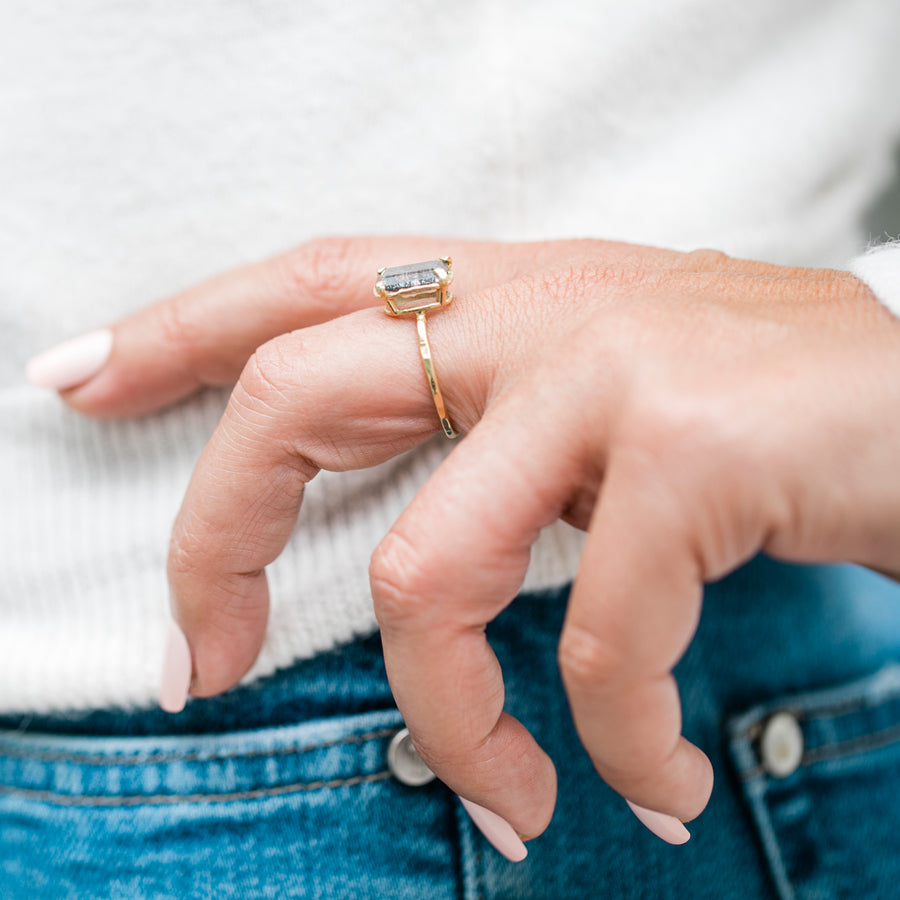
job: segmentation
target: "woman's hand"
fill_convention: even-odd
[[[425,440],[440,427],[420,363],[413,323],[386,317],[371,294],[376,268],[453,254],[454,305],[429,316],[429,335],[450,419],[467,434],[386,536],[371,561],[372,591],[395,698],[425,761],[457,793],[498,813],[526,838],[545,829],[556,801],[554,766],[522,726],[503,712],[503,679],[483,629],[517,594],[539,529],[561,517],[589,532],[559,646],[559,663],[580,737],[604,780],[636,805],[664,814],[651,823],[659,833],[697,816],[708,800],[713,776],[705,754],[681,737],[680,704],[671,671],[695,632],[704,582],[720,577],[761,550],[792,561],[848,560],[896,573],[900,565],[900,325],[846,272],[779,268],[704,251],[688,254],[594,241],[521,245],[369,239],[315,242],[275,260],[230,273],[115,325],[112,355],[100,373],[64,395],[72,407],[93,415],[133,415],[171,402],[206,384],[237,383],[225,414],[197,466],[172,537],[169,567],[173,610],[192,650],[194,695],[213,695],[235,684],[256,658],[264,635],[268,605],[264,567],[278,556],[293,528],[306,484],[321,468],[340,470],[375,465]]]

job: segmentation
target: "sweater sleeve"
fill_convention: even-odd
[[[896,316],[900,316],[900,241],[876,246],[852,260],[849,267],[850,271],[868,286],[880,301]]]

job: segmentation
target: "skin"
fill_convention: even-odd
[[[454,791],[498,813],[526,838],[537,836],[551,820],[556,788],[554,765],[520,723],[503,713],[503,678],[483,627],[514,599],[539,530],[560,517],[589,532],[559,644],[559,664],[579,734],[600,775],[628,800],[687,822],[703,811],[714,779],[706,755],[682,738],[679,696],[671,671],[696,631],[704,582],[721,577],[761,550],[793,561],[853,561],[893,574],[900,568],[900,324],[847,272],[784,268],[701,250],[691,254],[597,241],[513,245],[404,238],[315,241],[272,260],[228,273],[115,324],[112,359],[97,376],[63,396],[73,407],[88,415],[114,417],[150,413],[203,387],[236,383],[227,410],[196,467],[173,533],[169,563],[173,613],[192,647],[195,696],[216,694],[234,685],[253,663],[263,641],[268,607],[265,567],[279,555],[295,524],[306,484],[319,469],[344,470],[377,464],[430,438],[439,429],[410,322],[386,318],[371,295],[377,267],[452,254],[455,303],[429,316],[429,334],[450,418],[466,434],[387,534],[371,560],[371,588],[395,698],[423,758]]]

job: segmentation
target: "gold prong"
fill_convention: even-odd
[[[386,269],[386,267],[382,267],[377,270],[377,274],[379,277],[383,275]]]
[[[385,297],[386,293],[385,285],[383,280],[379,280],[374,287],[374,294],[377,298],[382,299]]]

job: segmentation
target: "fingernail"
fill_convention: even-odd
[[[159,697],[159,703],[164,712],[177,713],[183,710],[186,702],[192,671],[192,664],[189,646],[183,633],[177,624],[170,617],[165,647]]]
[[[491,844],[505,857],[512,862],[519,862],[525,859],[527,855],[527,848],[513,828],[505,820],[495,813],[460,796],[461,802],[474,823]]]
[[[74,387],[88,380],[100,371],[109,359],[113,343],[113,332],[109,329],[100,329],[61,343],[30,360],[26,366],[26,376],[31,383],[38,387],[59,390]]]
[[[633,813],[649,830],[668,843],[678,845],[686,843],[690,838],[690,833],[682,822],[673,816],[644,808],[630,801],[626,801]]]

